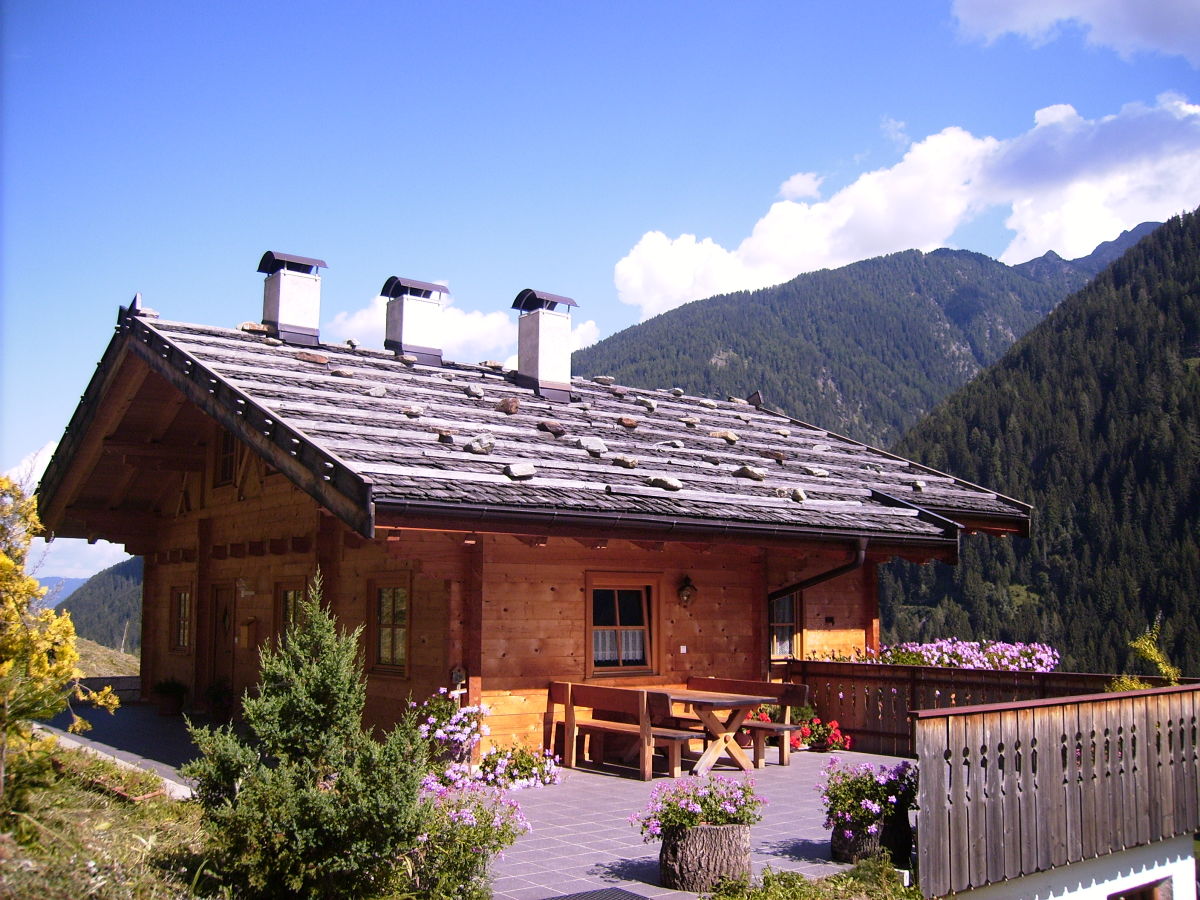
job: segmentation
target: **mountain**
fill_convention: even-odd
[[[46,599],[51,606],[57,606],[65,600],[76,590],[86,582],[88,578],[72,578],[56,576],[37,576],[40,584],[47,589]]]
[[[573,371],[582,376],[610,375],[622,383],[648,387],[680,387],[697,394],[744,397],[757,388],[768,406],[880,447],[894,441],[944,397],[998,358],[1009,346],[1094,274],[1080,260],[1066,261],[1052,254],[1014,268],[972,251],[942,249],[928,253],[912,250],[803,275],[776,287],[724,295],[690,303],[625,330],[573,355]],[[1129,231],[1114,243],[1131,241]]]
[[[122,648],[129,652],[137,652],[141,643],[142,559],[134,557],[106,569],[90,578],[58,607],[70,611],[77,634],[110,648]]]
[[[1144,222],[1132,229],[1123,232],[1114,240],[1101,243],[1089,255],[1072,260],[1065,260],[1052,250],[1043,256],[1014,266],[1015,270],[1038,281],[1062,290],[1065,296],[1083,287],[1087,282],[1161,224],[1153,222]]]
[[[1200,217],[1194,212],[1161,226],[1059,307],[992,367],[944,402],[895,446],[896,452],[1032,503],[1035,513],[1031,540],[965,539],[958,567],[893,565],[881,575],[881,610],[886,632],[895,639],[950,636],[1049,641],[1064,653],[1064,668],[1116,672],[1132,666],[1127,642],[1162,614],[1162,646],[1189,675],[1200,675]]]

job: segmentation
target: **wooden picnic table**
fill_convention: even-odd
[[[709,743],[690,771],[695,775],[706,775],[722,756],[727,756],[744,771],[753,771],[754,764],[743,748],[737,744],[736,735],[748,715],[760,706],[777,702],[776,698],[768,696],[706,691],[684,688],[664,687],[662,691],[668,695],[672,703],[688,706],[704,726]]]

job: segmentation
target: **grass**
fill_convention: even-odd
[[[84,673],[84,677],[110,677],[130,675],[138,675],[140,671],[140,657],[125,653],[77,636],[76,643],[80,656],[79,667]]]
[[[863,860],[853,868],[845,872],[811,881],[800,873],[767,870],[760,879],[751,883],[722,883],[711,896],[715,900],[918,900],[923,896],[917,887],[904,888],[891,865],[882,859]]]
[[[143,771],[127,769],[83,751],[57,750],[53,756],[56,774],[52,783],[34,791],[16,824],[30,839],[19,845],[11,834],[0,834],[0,898],[38,897],[42,900],[73,900],[84,897],[108,900],[149,900],[198,897],[196,872],[203,866],[199,805],[157,797],[136,803],[121,799],[116,790],[137,797],[160,786],[157,777]]]

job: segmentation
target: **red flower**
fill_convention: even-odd
[[[816,725],[822,724],[820,718],[814,716],[811,720],[811,724]]]
[[[839,724],[837,720],[831,720],[828,724],[830,728],[836,731],[839,728]]]

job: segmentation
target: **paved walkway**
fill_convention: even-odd
[[[664,889],[658,883],[658,843],[643,843],[637,828],[629,824],[628,817],[643,810],[652,788],[666,780],[662,775],[646,783],[626,775],[577,770],[565,772],[561,785],[521,791],[515,794],[532,828],[499,858],[492,867],[495,900],[535,900],[604,891],[586,900],[630,900],[634,897],[692,898],[696,895]],[[767,767],[752,774],[758,792],[767,799],[763,821],[751,828],[754,873],[758,875],[767,867],[819,877],[845,868],[829,861],[829,841],[816,788],[830,755],[806,752],[793,753],[790,767],[776,765],[773,751]],[[93,731],[69,739],[160,775],[185,793],[187,788],[176,767],[196,755],[180,716],[159,716],[154,705],[135,703],[122,706],[114,716],[92,710],[80,710],[93,724]],[[892,758],[856,753],[838,753],[848,763],[892,764]],[[66,719],[60,716],[50,728],[65,736]],[[741,777],[741,773],[718,768],[715,774]]]

